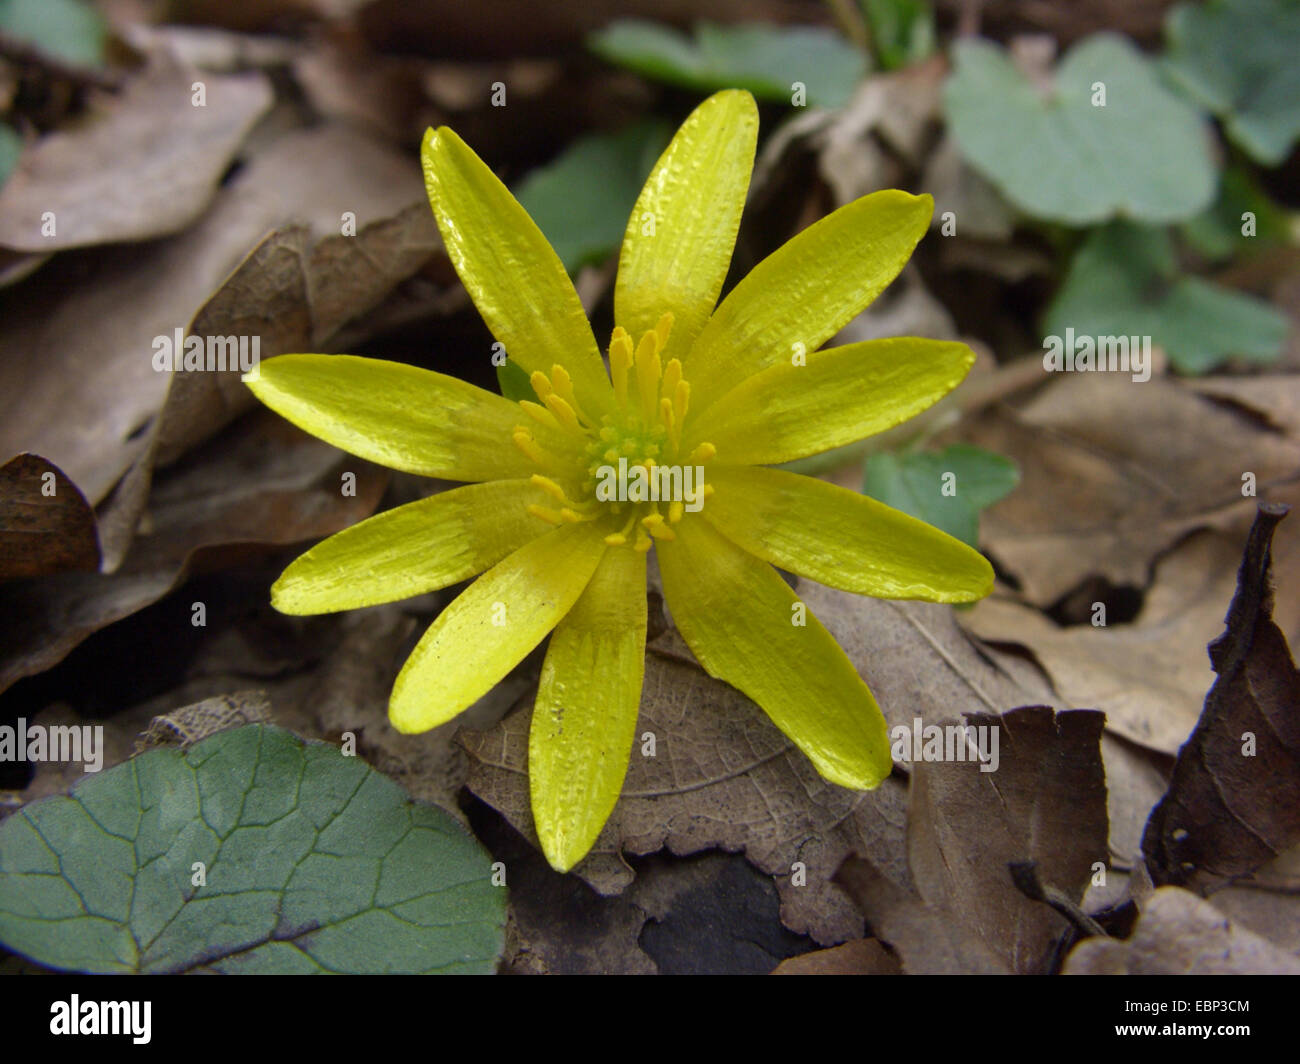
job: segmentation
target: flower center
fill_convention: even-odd
[[[574,437],[575,451],[583,457],[567,463],[542,448],[526,425],[514,427],[514,444],[542,467],[553,471],[570,464],[573,484],[568,489],[550,476],[535,474],[531,480],[556,500],[557,507],[529,505],[529,512],[553,524],[606,518],[613,530],[604,537],[607,544],[648,552],[654,538],[675,539],[672,527],[687,513],[698,511],[713,489],[704,483],[703,466],[717,451],[711,443],[703,443],[682,455],[682,429],[689,409],[690,387],[676,358],[663,365],[661,357],[671,331],[673,316],[667,313],[635,344],[624,328],[614,328],[609,349],[610,376],[616,399],[616,410],[595,420],[580,408],[568,372],[557,363],[548,376],[538,370],[529,379],[540,402],[520,401],[521,408],[535,421]]]

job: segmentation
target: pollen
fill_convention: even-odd
[[[540,432],[522,424],[513,429],[514,444],[543,470],[530,480],[551,499],[549,505],[531,504],[528,512],[553,525],[596,520],[608,528],[603,541],[609,546],[648,552],[656,540],[675,540],[674,526],[699,509],[713,491],[704,481],[704,465],[717,454],[713,443],[698,443],[684,454],[682,443],[690,414],[691,388],[681,359],[662,359],[673,327],[673,314],[664,313],[654,327],[635,338],[622,327],[614,327],[609,344],[609,374],[615,401],[613,410],[594,418],[578,402],[571,374],[559,363],[529,376],[537,401],[521,400],[520,407],[532,423],[568,438],[575,446],[563,451],[582,455],[567,462],[539,443]]]

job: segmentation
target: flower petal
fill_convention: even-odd
[[[420,733],[451,720],[489,690],[542,641],[571,608],[589,582],[605,549],[603,536],[608,530],[591,522],[564,525],[522,546],[472,583],[440,615],[418,643],[396,679],[389,706],[390,721],[400,733]]]
[[[835,784],[858,789],[873,789],[889,774],[892,766],[886,721],[873,697],[840,646],[810,612],[803,627],[794,623],[796,595],[771,567],[737,547],[703,521],[689,518],[676,525],[676,540],[656,542],[666,599],[679,631],[703,667],[756,701],[780,729],[809,757],[821,775]]]
[[[804,366],[782,362],[753,375],[713,405],[706,421],[691,422],[685,437],[685,451],[705,440],[716,446],[719,462],[735,465],[771,465],[818,453],[884,431],[928,408],[963,381],[974,361],[974,353],[962,343],[912,338],[898,338],[863,342],[812,353]]]
[[[427,132],[421,151],[426,187],[447,251],[461,279],[492,334],[505,345],[506,355],[529,374],[540,371],[549,375],[554,364],[563,365],[572,378],[579,403],[591,411],[604,412],[612,408],[613,392],[583,306],[560,260],[530,216],[484,162],[449,127]]]
[[[714,309],[729,266],[752,169],[758,128],[758,113],[752,96],[744,90],[725,90],[706,99],[682,124],[646,181],[630,217],[620,255],[615,292],[615,322],[636,337],[654,328],[664,311],[672,311],[675,319],[665,359],[686,351]]]
[[[871,498],[815,478],[759,467],[709,466],[710,481],[715,489],[700,514],[739,547],[781,568],[843,590],[883,598],[970,603],[991,592],[995,575],[990,564],[979,552],[934,527]]]
[[[399,600],[442,588],[479,574],[551,527],[525,509],[530,504],[546,504],[549,497],[526,480],[502,480],[457,488],[381,513],[322,541],[292,562],[272,587],[272,605],[282,613],[301,615],[340,611]]]
[[[635,736],[644,669],[646,626],[646,554],[628,549],[607,550],[588,587],[551,636],[531,723],[528,767],[534,820],[544,853],[553,868],[566,872],[587,854],[618,800]]]
[[[934,208],[931,196],[914,196],[898,190],[884,190],[860,198],[806,228],[761,262],[727,295],[698,337],[683,366],[691,387],[691,403],[698,415],[731,385],[775,363],[789,363],[794,352],[812,353],[871,302],[898,275],[927,229]]]
[[[302,429],[350,453],[392,468],[419,474],[468,481],[526,477],[538,472],[538,466],[512,444],[513,428],[527,421],[518,405],[457,378],[395,362],[344,355],[290,354],[264,361],[247,385],[262,402]],[[539,425],[528,424],[539,444],[551,451],[568,447],[564,436]]]

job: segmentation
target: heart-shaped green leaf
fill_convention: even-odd
[[[996,44],[973,39],[954,45],[955,70],[944,87],[945,112],[963,155],[1016,205],[1031,216],[1080,226],[1119,216],[1150,221],[1175,221],[1204,209],[1214,194],[1215,172],[1202,119],[1193,106],[1163,86],[1154,69],[1124,37],[1100,33],[1075,45],[1058,66],[1050,90],[1035,86]]]
[[[766,25],[758,23],[731,25],[697,23],[693,39],[671,28],[643,20],[627,19],[614,22],[588,36],[588,46],[602,58],[654,79],[702,92],[734,87],[746,89],[762,100],[795,104],[795,84],[802,84],[807,105],[834,108],[844,105],[867,70],[866,56],[837,34],[823,27]]]
[[[186,749],[158,748],[81,782],[69,794],[32,802],[0,824],[0,944],[48,967],[96,972],[351,973],[406,972],[491,973],[503,944],[504,889],[493,885],[489,855],[443,810],[411,800],[400,787],[359,760],[269,725],[251,725],[218,733]]]
[[[921,520],[977,548],[979,513],[1012,491],[1020,480],[1016,464],[1000,455],[967,444],[954,444],[937,453],[913,452],[900,455],[880,454],[870,457],[865,465],[863,490],[865,494]]]
[[[46,54],[71,63],[93,66],[103,65],[107,28],[104,18],[94,6],[81,0],[0,0],[0,30],[17,39],[34,45]]]
[[[1191,97],[1223,118],[1228,136],[1255,160],[1272,166],[1283,162],[1300,133],[1300,5],[1291,0],[1217,0],[1203,4],[1183,4],[1173,10],[1166,21],[1167,69],[1174,79]]]
[[[613,134],[595,134],[578,139],[554,161],[528,174],[514,191],[517,198],[550,242],[569,273],[575,273],[581,266],[602,260],[618,247],[642,186],[672,133],[663,123],[641,122]]]
[[[1166,230],[1115,222],[1090,234],[1075,256],[1067,276],[1046,314],[1044,333],[1062,338],[1070,327],[1077,336],[1147,336],[1164,348],[1175,367],[1192,375],[1205,372],[1234,355],[1265,363],[1279,356],[1288,328],[1286,317],[1261,300],[1179,272],[1173,241]]]

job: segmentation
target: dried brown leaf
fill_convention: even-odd
[[[141,76],[131,79],[120,96],[101,98],[98,108],[72,128],[54,132],[24,151],[13,174],[0,191],[0,243],[14,250],[40,253],[87,245],[151,239],[181,231],[209,206],[221,178],[250,129],[273,102],[269,81],[259,73],[233,75],[201,74],[159,54]],[[197,107],[193,102],[196,82],[203,85],[207,104]],[[45,222],[51,213],[55,224],[51,233]]]
[[[1019,583],[1022,596],[1034,605],[1048,606],[1092,575],[1120,585],[1145,586],[1152,559],[1189,532],[1201,528],[1230,529],[1250,520],[1256,501],[1243,495],[1243,474],[1253,472],[1260,497],[1294,479],[1300,466],[1300,442],[1201,396],[1178,380],[1154,378],[1138,386],[1123,374],[1068,374],[1054,381],[1018,413],[1002,407],[981,416],[966,435],[974,443],[1013,458],[1021,468],[1021,487],[982,515],[981,533],[984,546]]]
[[[1300,974],[1300,958],[1288,954],[1263,938],[1233,923],[1210,903],[1178,887],[1162,887],[1145,901],[1132,936],[1124,941],[1091,937],[1077,944],[1066,959],[1062,975],[1189,975]]]
[[[1217,678],[1207,697],[1201,717],[1178,758],[1168,792],[1154,810],[1143,838],[1143,851],[1151,878],[1157,885],[1178,884],[1205,891],[1252,872],[1300,842],[1300,678],[1284,636],[1273,621],[1270,546],[1276,524],[1288,513],[1284,506],[1261,504],[1242,559],[1237,589],[1227,616],[1225,632],[1210,645],[1210,656]]]
[[[36,454],[21,454],[8,461],[0,470],[0,581],[69,571],[96,571],[99,565],[99,547],[94,514],[83,495],[60,469]]]
[[[747,697],[702,672],[674,630],[653,641],[647,656],[638,735],[622,797],[590,855],[575,871],[605,894],[623,890],[633,876],[621,854],[647,854],[665,847],[677,855],[715,848],[742,852],[760,869],[776,877],[785,925],[826,945],[862,936],[862,920],[830,878],[849,853],[868,854],[888,875],[905,882],[904,787],[900,777],[889,778],[876,792],[857,793],[829,785]],[[977,649],[957,628],[947,607],[858,598],[801,580],[798,595],[837,638],[873,690],[892,726],[957,712],[986,710],[1038,700],[1046,689],[1032,672],[1014,674]],[[524,835],[534,840],[526,772],[530,698],[492,731],[461,733],[471,759],[469,788],[504,815]],[[654,757],[640,753],[647,732],[655,735]]]

